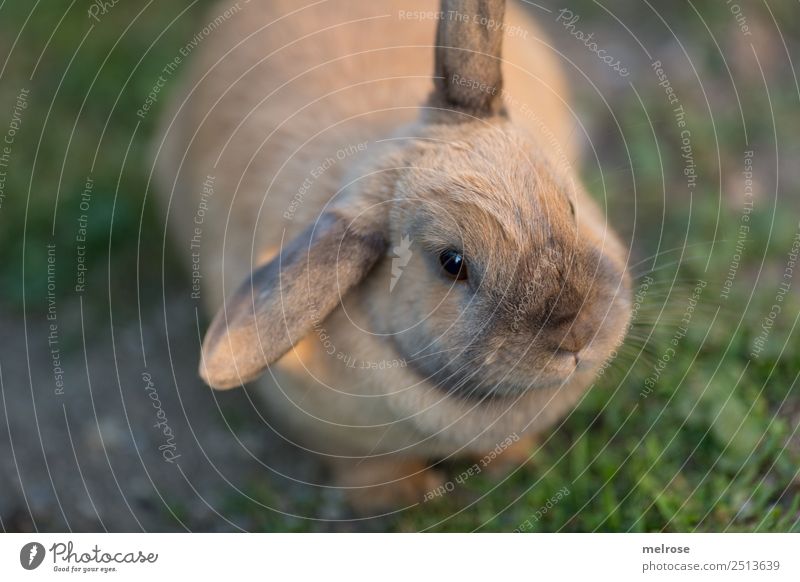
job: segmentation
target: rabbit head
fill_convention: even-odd
[[[348,293],[357,289],[363,320],[351,322],[375,334],[374,341],[386,342],[424,378],[452,393],[481,396],[513,394],[540,387],[554,387],[574,377],[591,377],[623,339],[630,315],[630,281],[625,269],[625,252],[591,200],[573,180],[569,169],[554,162],[548,149],[513,124],[503,105],[500,63],[504,2],[471,0],[443,3],[436,41],[434,89],[418,123],[397,133],[358,167],[352,168],[340,195],[335,196],[316,222],[293,241],[287,241],[276,258],[251,274],[216,317],[205,339],[200,373],[210,385],[224,389],[255,378],[330,314]]]

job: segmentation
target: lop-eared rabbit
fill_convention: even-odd
[[[547,430],[573,407],[624,337],[630,316],[630,284],[625,250],[576,179],[570,137],[575,130],[558,61],[525,8],[497,0],[444,0],[439,10],[426,1],[323,0],[310,3],[279,0],[240,2],[227,18],[218,18],[230,5],[217,4],[208,20],[217,24],[194,51],[191,69],[165,117],[157,155],[158,177],[169,230],[200,284],[200,295],[213,319],[202,346],[198,372],[212,388],[229,389],[251,382],[263,397],[270,424],[289,440],[329,461],[335,486],[344,487],[357,507],[367,511],[413,504],[438,484],[434,461],[462,457],[527,458],[529,437]]]

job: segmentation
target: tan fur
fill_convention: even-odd
[[[504,22],[505,2],[489,0],[442,0],[441,5],[441,15],[437,25],[436,42],[441,57],[436,60],[434,83],[436,88],[431,99],[431,106],[452,110],[456,109],[473,116],[484,116],[487,112],[496,113],[502,109],[502,75],[500,58],[504,34],[493,33],[492,28]],[[467,79],[470,83],[451,82],[456,79]]]
[[[528,31],[503,37],[503,114],[493,103],[453,106],[454,114],[420,108],[448,101],[441,88],[431,96],[436,20],[399,19],[399,11],[433,10],[431,1],[331,1],[310,7],[283,0],[244,4],[241,12],[214,32],[197,51],[189,79],[164,122],[164,143],[158,157],[159,175],[170,227],[180,249],[187,251],[203,181],[214,175],[214,189],[202,227],[203,300],[212,314],[231,298],[206,339],[204,377],[221,388],[240,384],[270,366],[258,386],[277,425],[300,444],[331,458],[369,456],[369,463],[347,462],[345,485],[369,496],[369,485],[404,482],[405,468],[427,458],[482,454],[513,434],[534,434],[547,429],[574,405],[623,336],[630,316],[626,253],[573,175],[572,122],[558,65],[534,23],[513,3],[506,8],[506,30]],[[328,244],[340,249],[347,233],[363,238],[379,234],[386,245],[376,257],[356,251],[332,258],[298,235],[331,212],[340,220]],[[286,248],[294,238],[306,259],[300,271],[305,287],[289,287],[273,266],[268,277],[250,276],[267,249]],[[435,261],[439,251],[456,246],[468,257],[469,281],[457,283],[442,276]],[[314,281],[334,299],[329,316],[305,317],[304,306],[319,296]],[[412,254],[392,289],[392,251],[408,235]],[[315,177],[310,173],[328,157],[336,160]],[[286,344],[279,317],[284,319],[291,338]],[[336,151],[350,146],[350,152],[338,160]],[[298,189],[311,177],[297,205]],[[414,477],[420,488],[431,480]]]

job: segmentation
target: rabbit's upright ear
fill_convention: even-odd
[[[483,117],[503,113],[501,93],[502,85],[501,62],[505,0],[442,0],[436,39],[434,82],[435,88],[431,101],[432,106],[456,110],[472,116]]]
[[[284,247],[281,253],[270,262],[252,272],[216,315],[205,337],[199,375],[212,387],[222,389],[235,387],[256,378],[272,363],[279,359],[315,325],[320,324],[334,309],[348,291],[362,279],[385,252],[386,244],[382,228],[362,218],[355,222],[331,211]]]

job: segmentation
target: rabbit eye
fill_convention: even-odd
[[[575,217],[575,209],[573,201],[570,199],[568,199],[569,204],[572,216]]]
[[[463,256],[459,251],[448,249],[441,253],[439,257],[440,264],[447,275],[458,280],[464,280],[468,277],[466,263]]]

